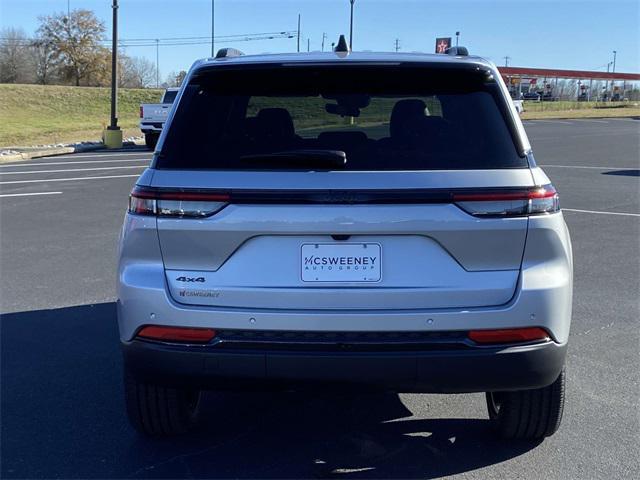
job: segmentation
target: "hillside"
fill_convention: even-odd
[[[110,88],[0,84],[0,146],[29,145],[99,139],[103,128],[110,122]],[[140,104],[158,102],[162,91],[154,89],[120,89],[119,94],[119,124],[125,131],[125,135],[141,135],[137,128]]]

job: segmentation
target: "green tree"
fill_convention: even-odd
[[[104,59],[104,48],[100,45],[104,38],[105,27],[102,21],[97,18],[92,11],[81,9],[71,11],[69,16],[62,13],[47,16],[39,17],[40,25],[37,31],[38,36],[44,44],[50,47],[59,70],[64,78],[79,86],[88,79],[103,76],[103,72],[96,70],[104,68],[104,62],[99,60]]]

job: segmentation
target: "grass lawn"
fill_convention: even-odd
[[[110,89],[104,88],[0,84],[0,147],[13,146],[21,146],[100,139],[103,128],[110,122]],[[139,118],[139,104],[144,103],[157,103],[160,99],[162,91],[153,89],[120,89],[119,94],[119,124],[124,130],[125,136],[141,135],[137,126]]]
[[[545,102],[538,102],[524,101],[525,112],[521,115],[523,119],[539,119],[556,118],[560,119],[608,117],[621,117],[640,116],[640,102],[587,102],[567,101]]]

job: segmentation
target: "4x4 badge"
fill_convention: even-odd
[[[181,282],[194,282],[205,283],[205,281],[206,281],[204,277],[189,277],[181,276],[176,278],[176,281]]]

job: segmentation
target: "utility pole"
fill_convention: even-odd
[[[67,0],[67,18],[70,18],[70,0]]]
[[[456,47],[458,47],[459,41],[460,31],[456,31],[455,36],[456,34]]]
[[[511,58],[512,57],[506,56],[502,58],[506,59],[505,60],[505,67],[508,67],[508,63]]]
[[[118,75],[117,77],[118,29],[117,23],[118,17],[118,0],[112,0],[112,9],[113,13],[112,22],[112,44],[111,101],[111,113],[110,124],[104,132],[104,142],[107,148],[122,148],[122,132],[118,126],[117,109],[117,86]]]
[[[353,47],[353,20],[354,4],[355,0],[350,0],[350,31],[349,46],[349,50],[352,51]]]
[[[211,0],[211,57],[215,57],[216,55],[215,47],[213,45],[213,33],[215,30],[215,26],[213,22],[215,18],[215,5],[214,0]]]
[[[397,37],[395,40],[395,52],[397,53],[399,50],[400,49],[399,40]]]
[[[310,40],[308,37],[307,42],[307,52],[310,52]]]
[[[159,88],[159,39],[156,39],[156,84],[156,88]]]
[[[300,52],[300,30],[301,20],[301,16],[302,15],[298,14],[297,34],[297,52]]]
[[[327,36],[326,32],[323,32],[322,37],[322,42],[321,51],[324,52],[325,41],[327,37]]]

